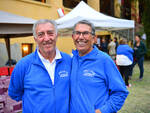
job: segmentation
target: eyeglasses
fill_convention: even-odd
[[[95,35],[93,33],[88,31],[82,32],[78,31],[74,31],[73,34],[77,36],[80,36],[82,33],[83,37],[88,37],[90,35]]]

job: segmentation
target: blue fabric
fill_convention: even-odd
[[[129,45],[126,44],[122,44],[118,46],[117,49],[117,55],[124,55],[127,56],[133,63],[133,55],[134,51],[133,50]]]
[[[48,73],[46,69],[40,59],[38,55],[36,50],[35,52],[21,59],[15,67],[12,73],[11,79],[8,91],[10,97],[15,100],[18,101],[22,100],[23,104],[23,113],[69,113],[69,85],[71,66],[71,60],[70,56],[66,54],[61,52],[62,58],[57,60],[56,61],[55,76],[54,81],[56,82],[52,86],[52,82]]]
[[[118,111],[122,106],[128,94],[128,90],[127,90],[124,82],[117,68],[111,58],[105,53],[101,51],[99,51],[95,46],[94,48],[90,53],[86,55],[81,57],[78,55],[78,51],[73,51],[72,67],[71,76],[71,96],[70,113],[95,113],[95,110],[99,108],[102,113],[113,113]]]

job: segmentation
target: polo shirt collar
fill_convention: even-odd
[[[56,48],[56,53],[55,57],[52,62],[62,58],[62,57],[59,50]],[[40,53],[38,47],[37,50],[38,55],[42,62],[46,62],[50,60],[44,58]]]

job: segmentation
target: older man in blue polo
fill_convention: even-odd
[[[15,100],[18,101],[22,100],[23,104],[23,113],[69,113],[69,84],[69,80],[71,68],[71,57],[68,55],[64,53],[59,51],[56,47],[57,36],[57,26],[55,22],[51,20],[43,19],[36,22],[33,27],[33,33],[36,44],[37,42],[37,47],[36,51],[27,56],[26,56],[19,61],[12,72],[11,79],[8,91],[10,97]]]
[[[127,90],[124,82],[117,68],[114,63],[109,56],[105,53],[99,50],[98,50],[96,46],[93,46],[94,42],[96,39],[95,33],[95,29],[93,24],[86,20],[82,20],[75,24],[73,31],[72,37],[76,48],[73,52],[72,66],[71,77],[71,98],[70,109],[70,113],[115,113],[119,110],[120,110],[124,103],[126,98],[128,95],[128,90]]]

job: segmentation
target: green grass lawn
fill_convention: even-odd
[[[150,61],[145,61],[144,64],[144,76],[143,81],[137,81],[137,80],[139,76],[139,70],[138,65],[135,66],[134,71],[132,78],[132,80],[130,80],[130,82],[132,85],[132,87],[128,88],[128,89],[130,93],[127,98],[125,103],[123,107],[118,113],[150,113]]]

